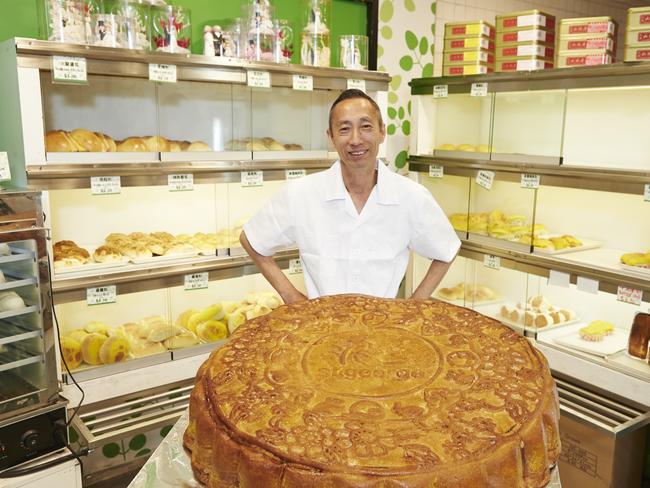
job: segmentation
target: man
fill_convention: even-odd
[[[355,293],[394,298],[407,267],[410,249],[425,257],[433,260],[426,274],[411,298],[428,299],[443,277],[459,249],[460,242],[447,218],[431,195],[424,187],[405,177],[392,172],[377,160],[378,148],[385,138],[385,129],[378,105],[362,91],[353,89],[342,92],[330,109],[328,135],[340,158],[330,169],[290,182],[276,195],[245,225],[240,237],[241,243],[262,273],[287,304],[307,299],[289,281],[272,257],[276,250],[297,243],[300,254],[308,297],[346,293]]]

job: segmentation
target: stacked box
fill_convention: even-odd
[[[443,76],[483,74],[494,71],[494,44],[495,30],[493,25],[483,21],[471,21],[467,22],[446,23],[445,28],[445,36],[443,56]]]
[[[650,6],[633,8],[628,10],[626,35],[625,40],[624,61],[650,61]]]
[[[608,16],[594,17],[564,19],[560,20],[558,46],[557,67],[569,67],[591,65],[609,64],[615,61],[614,57],[616,48],[617,23],[609,15]]]
[[[551,68],[554,66],[555,42],[555,17],[539,10],[535,9],[528,11],[512,13],[496,16],[496,38],[495,71],[499,72],[518,71],[526,71]]]

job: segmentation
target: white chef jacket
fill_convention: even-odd
[[[392,172],[381,162],[377,162],[377,181],[362,211],[358,213],[343,181],[340,162],[336,161],[328,170],[291,181],[267,202],[243,227],[251,246],[260,254],[268,256],[285,247],[298,245],[308,298],[349,292],[380,297],[394,298],[407,268],[410,249],[427,258],[447,262],[452,261],[460,246],[460,242],[448,219],[427,189],[406,177]]]

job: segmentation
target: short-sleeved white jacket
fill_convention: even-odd
[[[460,247],[460,241],[445,215],[428,190],[408,178],[392,172],[381,162],[377,163],[377,183],[359,215],[343,181],[340,164],[337,160],[328,170],[291,181],[264,205],[243,227],[251,246],[260,254],[269,256],[280,249],[296,244],[299,249],[308,297],[348,293],[394,298],[407,268],[410,249],[427,258],[447,262],[451,261]]]

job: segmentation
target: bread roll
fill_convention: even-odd
[[[169,141],[165,138],[161,136],[153,136],[145,139],[145,143],[147,148],[147,151],[152,152],[169,152],[170,150]]]
[[[130,351],[130,344],[128,340],[122,337],[116,336],[111,336],[101,346],[99,353],[99,358],[102,364],[112,364],[123,361],[127,358]]]
[[[302,146],[299,144],[284,144],[285,150],[303,150],[303,146]]]
[[[82,266],[84,263],[82,260],[75,258],[59,256],[54,256],[54,270],[61,269],[72,267]]]
[[[87,333],[97,333],[102,334],[107,336],[108,334],[109,326],[101,322],[97,321],[91,321],[84,325],[83,328]]]
[[[68,240],[57,241],[53,246],[53,251],[56,253],[62,251],[66,249],[75,248],[79,247],[74,241]]]
[[[179,327],[179,326],[168,323],[159,323],[155,325],[150,327],[149,334],[146,339],[152,342],[161,342],[169,338],[179,334],[183,332],[183,328]]]
[[[280,151],[284,151],[285,149],[284,145],[279,143],[272,138],[268,137],[266,137],[261,139],[262,144],[263,143],[267,150]]]
[[[92,152],[104,152],[102,141],[99,136],[95,133],[85,129],[75,129],[69,133],[70,137],[80,146],[81,146],[83,151]]]
[[[205,143],[201,141],[195,141],[190,144],[186,150],[192,152],[211,152],[212,148],[208,145]]]
[[[166,352],[166,349],[162,343],[158,342],[151,342],[145,339],[137,338],[132,338],[130,343],[131,347],[130,351],[132,356],[136,358],[143,357]]]
[[[78,341],[68,336],[62,336],[60,339],[61,350],[63,358],[68,368],[72,370],[78,368],[81,364],[83,360],[81,349],[81,343]]]
[[[179,142],[177,141],[169,141],[169,152],[181,152],[182,150]]]
[[[67,334],[66,335],[71,338],[81,343],[86,336],[89,335],[85,330],[80,328],[81,329],[76,329],[71,331]]]
[[[115,152],[116,150],[116,145],[114,140],[109,136],[105,134],[97,132],[95,132],[102,144],[102,150],[105,152]]]
[[[108,339],[104,334],[92,333],[86,336],[81,344],[81,349],[84,362],[91,365],[96,365],[101,364],[99,353],[102,345]]]
[[[16,293],[12,291],[0,293],[0,312],[22,309],[26,306],[24,300]]]
[[[147,146],[145,142],[142,138],[138,137],[131,137],[117,143],[117,152],[143,152],[147,151]]]
[[[183,348],[190,347],[199,343],[199,338],[192,332],[188,330],[183,330],[182,332],[174,336],[164,340],[163,344],[167,349],[172,350]]]
[[[107,263],[114,262],[122,260],[122,256],[120,252],[115,247],[104,245],[99,247],[94,251],[93,256],[94,261],[101,263]]]
[[[65,131],[57,130],[55,131],[48,131],[45,136],[45,144],[47,152],[77,152],[78,150],[74,144],[70,140],[67,136]]]
[[[167,232],[161,231],[157,232],[154,232],[150,234],[153,237],[160,240],[168,242],[172,242],[174,240],[174,236],[171,234]]]

